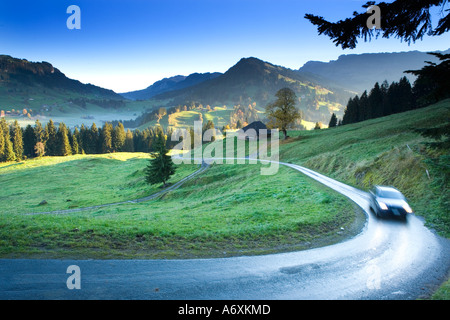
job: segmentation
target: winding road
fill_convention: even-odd
[[[284,165],[307,175],[346,196],[360,206],[367,213],[367,222],[361,233],[346,241],[334,245],[302,251],[267,255],[212,259],[174,260],[54,260],[0,260],[0,299],[164,299],[171,300],[220,299],[267,300],[292,299],[416,299],[427,295],[446,278],[450,269],[450,241],[440,237],[425,227],[422,219],[413,215],[409,216],[407,222],[379,220],[368,211],[368,195],[364,192],[297,165],[279,162]],[[69,265],[78,265],[81,271],[80,279],[81,289],[68,290],[66,283],[69,276],[66,272]]]

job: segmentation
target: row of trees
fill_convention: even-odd
[[[53,156],[65,156],[75,154],[95,154],[117,152],[150,152],[154,151],[156,138],[159,133],[167,137],[173,133],[169,129],[166,133],[162,127],[148,128],[144,130],[125,131],[124,126],[119,122],[115,127],[110,123],[105,123],[102,128],[98,128],[94,122],[91,127],[81,126],[80,131],[76,127],[73,132],[63,123],[59,123],[57,127],[51,119],[44,127],[37,119],[34,127],[29,125],[24,129],[21,128],[17,120],[9,125],[3,117],[0,121],[0,162],[11,161],[18,161],[28,158],[40,157],[44,155]],[[172,142],[167,138],[167,148],[171,148],[177,142]]]
[[[357,96],[349,100],[345,113],[342,120],[342,124],[348,124],[397,113],[424,107],[444,99],[450,98],[450,67],[450,54],[429,53],[440,60],[439,64],[427,61],[425,66],[419,70],[409,70],[404,72],[414,74],[417,78],[412,86],[406,77],[401,78],[399,82],[393,82],[390,86],[385,80],[380,87],[377,82],[368,95],[367,90],[359,97]]]
[[[370,92],[365,91],[361,96],[355,96],[354,98],[350,98],[342,120],[342,124],[348,124],[398,113],[414,109],[417,107],[416,98],[413,92],[413,88],[407,78],[403,77],[399,82],[393,82],[390,86],[386,80],[381,85],[377,82]]]

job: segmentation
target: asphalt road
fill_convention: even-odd
[[[333,180],[300,166],[284,163],[280,163],[305,174],[347,196],[367,212],[367,222],[362,232],[355,237],[339,244],[304,251],[267,255],[215,259],[169,260],[0,260],[0,299],[165,299],[169,300],[222,299],[246,299],[266,300],[289,299],[414,299],[425,296],[444,280],[450,268],[450,249],[449,241],[438,236],[425,227],[421,219],[413,215],[408,218],[407,222],[379,220],[368,212],[368,195],[364,192]],[[65,272],[70,265],[77,265],[80,269],[80,289],[67,289],[67,279],[72,275]]]

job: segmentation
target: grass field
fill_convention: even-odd
[[[58,157],[52,157],[26,161],[22,163],[7,163],[0,166],[0,184],[7,187],[2,190],[1,200],[4,205],[0,217],[0,257],[147,258],[180,258],[222,256],[265,253],[306,248],[335,242],[359,231],[362,221],[360,211],[345,198],[291,169],[281,168],[276,176],[260,176],[260,165],[213,165],[207,172],[160,199],[136,204],[128,204],[74,213],[51,215],[24,215],[28,213],[75,208],[139,198],[159,190],[159,186],[150,187],[144,181],[144,169],[148,161],[148,155],[119,153],[105,155]],[[170,182],[174,182],[196,170],[197,165],[180,165]],[[44,206],[38,206],[43,199],[49,203]]]
[[[275,252],[306,248],[335,242],[359,231],[361,213],[349,200],[293,170],[281,166],[277,175],[271,176],[260,176],[260,165],[214,165],[200,176],[160,199],[137,204],[127,204],[82,212],[58,215],[24,215],[25,213],[74,208],[139,198],[160,190],[158,186],[147,186],[144,181],[144,169],[148,161],[148,155],[119,153],[93,156],[49,157],[18,163],[0,164],[0,174],[2,213],[0,217],[0,257],[173,258],[206,257]],[[337,179],[364,189],[375,183],[394,185],[407,195],[416,214],[425,217],[428,224],[448,237],[448,190],[440,167],[433,164],[436,159],[443,159],[448,151],[430,151],[423,143],[427,140],[411,130],[415,128],[436,126],[444,122],[449,113],[449,100],[427,108],[337,128],[323,130],[290,132],[291,138],[280,144],[280,160],[304,165]],[[175,182],[197,169],[196,165],[180,165],[171,182]],[[44,206],[38,206],[43,199],[49,203]]]
[[[1,193],[0,198],[2,205],[2,213],[9,213],[18,214],[60,210],[84,207],[135,199],[147,196],[160,190],[160,186],[146,184],[144,177],[144,170],[150,158],[148,154],[140,153],[117,153],[101,155],[78,155],[63,157],[47,157],[15,163],[0,163],[0,185],[4,186]],[[176,173],[168,183],[174,183],[198,169],[196,165],[185,165],[178,168]],[[43,200],[47,201],[47,205],[39,205]]]

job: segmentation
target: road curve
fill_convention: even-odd
[[[367,214],[367,222],[361,233],[353,238],[339,244],[303,251],[277,254],[214,259],[166,260],[0,260],[0,299],[165,299],[169,300],[198,299],[254,299],[258,300],[303,299],[415,299],[428,294],[445,279],[450,267],[450,242],[436,235],[425,227],[421,218],[411,215],[406,222],[379,220],[369,213],[366,193],[300,166],[287,163],[279,163],[309,176],[348,197],[362,208]],[[81,290],[68,290],[66,283],[69,276],[66,272],[68,265],[78,265],[81,271]]]

